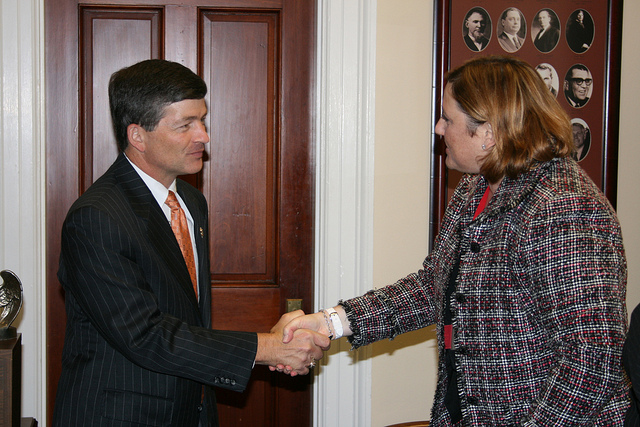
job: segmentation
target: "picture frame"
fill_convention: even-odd
[[[434,91],[432,102],[433,126],[440,119],[441,103],[447,71],[479,55],[512,55],[526,61],[536,69],[571,118],[576,146],[581,145],[573,156],[616,208],[617,179],[622,22],[622,0],[569,0],[562,2],[546,0],[436,0],[435,8]],[[433,132],[431,152],[431,201],[430,224],[431,247],[439,230],[446,206],[462,174],[446,168],[444,140]]]

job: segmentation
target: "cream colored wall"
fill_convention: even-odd
[[[433,5],[431,0],[378,0],[377,22],[375,162],[374,201],[374,286],[382,287],[418,269],[428,251],[429,189],[429,162],[431,123],[432,17]],[[430,328],[403,335],[393,340],[373,344],[372,372],[372,426],[376,427],[404,421],[428,419],[435,387],[437,350],[434,329]]]
[[[640,136],[638,132],[638,123],[640,119],[638,104],[640,97],[640,80],[638,80],[638,70],[640,70],[640,50],[634,45],[637,41],[636,26],[636,18],[640,12],[640,2],[634,1],[624,1],[622,59],[620,115],[618,194],[617,210],[622,227],[628,265],[627,300],[627,306],[630,314],[634,307],[640,303],[640,200],[638,186],[640,179],[640,168],[638,164],[640,157]]]
[[[428,231],[430,116],[433,9],[433,0],[378,0],[377,34],[374,241],[374,285],[381,287],[418,268],[427,251]],[[389,342],[376,343],[373,347],[372,374],[372,427],[380,427],[393,423],[429,418],[436,377],[435,358],[435,337],[432,327]],[[637,130],[640,83],[638,72],[640,68],[640,51],[632,46],[635,40],[633,19],[640,14],[640,2],[625,2],[624,7],[619,154],[618,213],[622,225],[629,267],[627,304],[630,310],[640,303],[640,199],[637,188],[640,181],[640,140]]]

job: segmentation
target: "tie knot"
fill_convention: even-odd
[[[172,210],[175,209],[180,209],[180,205],[174,192],[173,191],[169,191],[165,204],[169,206]]]

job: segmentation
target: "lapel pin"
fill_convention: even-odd
[[[199,231],[200,231],[201,238],[204,238],[204,232],[202,227],[199,227]]]

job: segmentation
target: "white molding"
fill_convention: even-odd
[[[22,335],[22,417],[35,417],[43,426],[46,409],[46,376],[45,291],[45,203],[44,88],[44,27],[43,20],[44,0],[0,0],[0,93],[0,144],[2,167],[0,175],[0,269],[9,269],[17,274],[23,285],[23,307],[14,324]]]
[[[315,309],[335,305],[339,299],[361,295],[372,287],[373,253],[373,200],[375,65],[376,0],[318,0],[317,92],[318,100],[317,110],[316,263]],[[316,426],[369,426],[371,422],[371,350],[367,347],[351,352],[345,338],[334,343],[317,371],[314,386],[314,418]]]

